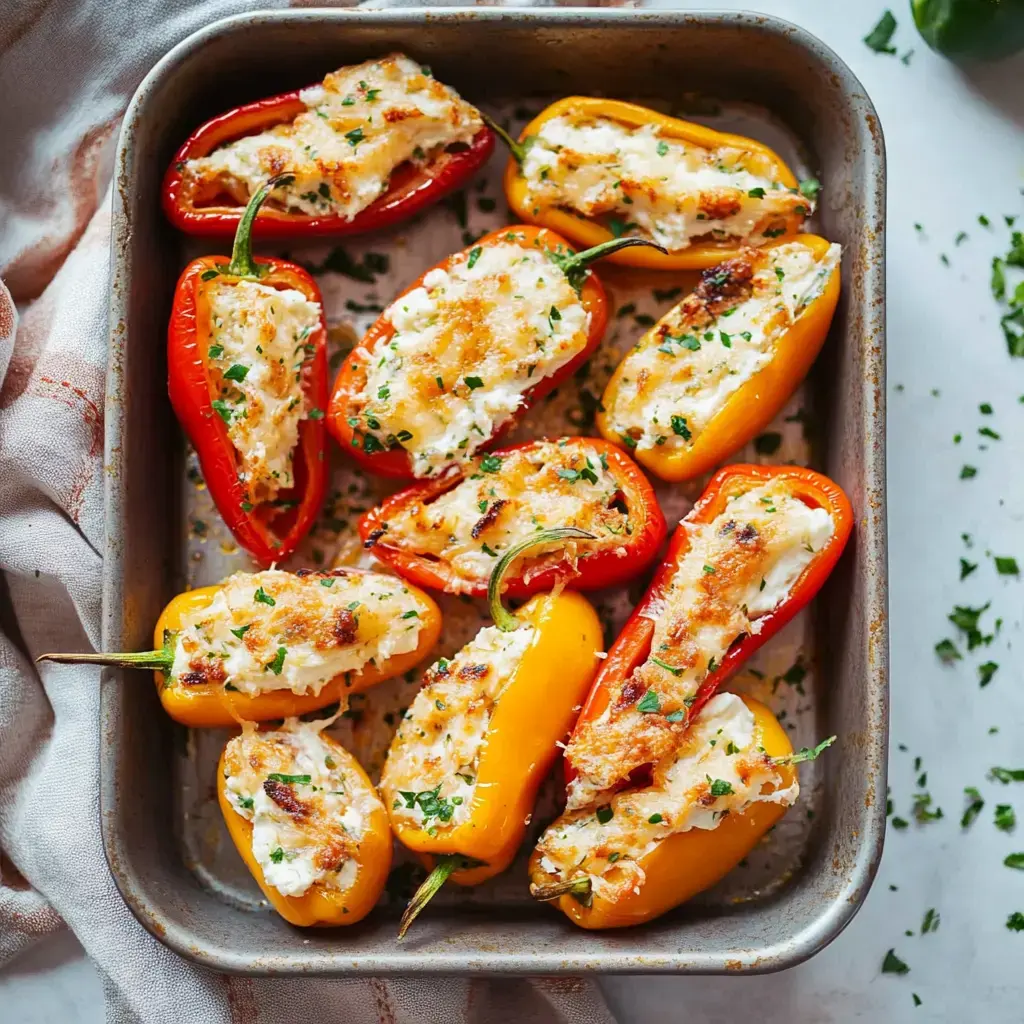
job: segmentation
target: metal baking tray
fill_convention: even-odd
[[[885,817],[888,663],[884,437],[884,149],[875,109],[847,67],[813,36],[773,18],[741,13],[476,8],[472,10],[296,11],[254,14],[219,21],[178,45],[148,74],[129,107],[118,146],[113,214],[111,332],[107,403],[107,500],[103,640],[107,650],[147,648],[154,619],[172,594],[247,566],[213,511],[166,398],[165,330],[174,281],[187,258],[225,245],[185,241],[164,222],[159,205],[160,178],[176,146],[199,122],[236,104],[315,81],[327,71],[399,48],[432,66],[438,77],[515,126],[553,97],[581,92],[629,99],[762,138],[801,174],[825,183],[814,228],[844,246],[844,288],[830,338],[807,383],[771,428],[782,440],[770,458],[751,447],[735,459],[811,462],[846,488],[857,514],[853,541],[813,608],[770,643],[735,686],[771,699],[799,745],[835,732],[841,738],[828,756],[801,771],[802,799],[746,864],[715,889],[644,928],[588,934],[528,897],[522,857],[506,874],[479,889],[442,891],[402,944],[395,942],[396,922],[414,865],[400,862],[382,904],[365,921],[347,929],[299,932],[267,909],[228,841],[213,800],[214,760],[225,734],[190,733],[167,720],[151,687],[137,676],[108,669],[102,680],[101,828],[109,864],[126,903],[149,930],[177,953],[214,969],[251,974],[349,975],[398,973],[765,972],[790,966],[814,954],[841,931],[864,899],[881,855]],[[390,256],[388,273],[362,281],[328,271],[320,276],[334,349],[343,351],[400,286],[486,228],[507,222],[499,182],[503,153],[466,193],[405,226],[345,245],[357,265],[370,250]],[[652,302],[652,292],[690,284],[693,276],[601,271],[619,313],[587,377],[529,414],[518,436],[586,432],[582,390],[597,395],[617,356],[670,301]],[[363,480],[335,449],[332,497],[314,535],[293,562],[342,562],[360,556],[351,536],[355,514],[383,494],[379,483]],[[416,677],[388,682],[370,692],[337,726],[339,735],[373,771],[387,742],[387,724],[415,691]],[[481,609],[445,598],[445,654],[476,631]],[[643,581],[625,591],[595,595],[609,644]],[[684,515],[700,484],[658,487],[669,521]],[[337,267],[322,244],[289,247],[290,257]],[[554,786],[534,813],[537,828],[556,813]]]

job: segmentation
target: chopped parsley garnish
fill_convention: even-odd
[[[311,775],[307,774],[294,774],[296,775],[277,773],[270,773],[267,777],[269,781],[274,781],[287,784],[308,785],[311,783]]]
[[[212,406],[226,424],[230,424],[235,411],[229,403],[220,399],[212,400]]]
[[[364,134],[362,128],[357,128],[345,133],[344,136],[353,148],[357,146],[360,142],[364,140]]]
[[[682,675],[684,670],[670,665],[664,661],[657,657],[652,655],[650,659],[651,661],[673,675],[678,677]]]
[[[656,812],[648,818],[648,823],[653,824],[657,824],[663,822],[663,816],[659,813]]]
[[[667,155],[669,148],[668,143],[663,140],[659,140],[657,144],[656,151],[659,156],[663,156]]]
[[[241,364],[235,363],[224,372],[224,378],[232,381],[241,382],[245,380],[250,368]]]
[[[977,469],[973,466],[965,464],[962,467],[959,475],[960,479],[969,479],[975,477],[977,474]]]
[[[274,658],[265,666],[265,670],[271,671],[274,675],[280,675],[282,670],[287,653],[287,649],[283,646],[279,646]]]
[[[656,713],[660,712],[660,698],[657,692],[649,688],[636,705],[637,710],[642,713]]]
[[[969,828],[984,807],[984,801],[979,791],[976,787],[965,787],[964,792],[970,801],[965,809],[961,818],[961,828],[965,829]]]
[[[821,185],[818,179],[812,178],[799,181],[799,192],[806,197],[813,200],[817,197],[821,189]]]
[[[932,798],[929,793],[923,792],[914,794],[913,799],[913,812],[915,820],[920,824],[922,824],[942,819],[944,815],[942,809],[938,807],[932,808]]]
[[[679,709],[665,715],[666,721],[674,723],[682,721],[686,718],[686,711],[683,709]]]
[[[895,55],[898,49],[890,43],[897,27],[897,22],[891,11],[887,9],[868,35],[864,37],[863,42],[874,52],[882,54]]]
[[[496,473],[501,470],[502,462],[501,456],[488,455],[481,459],[480,468],[483,472]]]
[[[887,952],[884,958],[881,969],[882,973],[889,973],[901,975],[909,973],[910,967],[895,954],[894,949],[890,948]]]
[[[284,850],[280,847],[276,847],[269,855],[272,862],[278,864],[282,862],[284,858]]]
[[[979,681],[979,685],[983,687],[989,684],[998,669],[998,664],[992,661],[988,661],[978,666]]]
[[[972,563],[961,557],[960,560],[960,575],[959,577],[961,581],[964,579],[978,568],[978,563]]]
[[[237,802],[242,809],[250,810],[254,810],[254,800],[250,797],[237,797]]]
[[[262,586],[260,586],[255,593],[253,598],[254,602],[265,604],[272,607],[276,605],[276,602],[274,598],[266,592]]]
[[[989,603],[977,608],[966,606],[954,606],[954,610],[948,617],[949,621],[967,635],[967,642],[968,650],[973,650],[982,644],[986,644],[991,642],[993,635],[982,634],[978,627],[980,617],[989,607]]]
[[[613,818],[613,811],[611,807],[607,805],[604,805],[597,808],[595,814],[597,821],[601,824],[605,824]]]
[[[324,411],[319,408],[315,407],[309,411],[308,415],[308,419],[313,420],[318,420],[324,417]]]
[[[402,614],[401,619],[419,618],[419,614],[417,610],[408,610]]]
[[[424,824],[431,818],[437,818],[441,823],[450,821],[454,813],[455,804],[447,798],[440,797],[440,783],[434,789],[417,793],[409,791],[399,791],[399,795],[405,800],[405,808],[410,809],[418,806],[422,814]]]
[[[484,386],[484,383],[480,377],[474,376],[464,376],[464,382],[471,391]]]
[[[719,779],[715,779],[711,784],[710,791],[711,795],[716,798],[731,794],[734,792],[732,785],[727,780]]]
[[[251,624],[247,624],[229,631],[239,639],[242,639],[247,631],[251,628]]]
[[[1003,862],[1005,866],[1019,870],[1024,870],[1024,852],[1010,853],[1004,860]]]
[[[979,435],[987,437],[996,440],[1001,440],[1001,435],[990,428],[986,426],[987,427],[980,427],[978,431]]]
[[[1014,809],[1011,805],[1005,804],[1000,804],[996,806],[994,814],[994,824],[997,829],[1008,832],[1013,830],[1016,825],[1016,818]]]
[[[996,570],[1001,575],[1019,575],[1019,569],[1018,564],[1015,558],[1006,556],[995,556],[994,559]]]
[[[992,779],[1003,784],[1008,784],[1011,782],[1024,782],[1024,769],[1009,769],[1001,767],[994,767],[990,769],[989,775]]]
[[[1012,931],[1020,932],[1024,930],[1024,914],[1019,911],[1015,911],[1008,916],[1006,923],[1006,928]]]
[[[764,188],[760,187],[756,187],[748,191],[747,196],[753,198],[762,198],[765,196],[765,192]]]
[[[472,270],[482,253],[482,246],[477,246],[470,250],[467,262],[467,268]]]
[[[209,347],[208,352],[208,357],[212,359],[216,359],[221,357],[223,353],[223,346],[216,344]]]
[[[671,415],[671,424],[673,432],[678,436],[682,437],[686,441],[691,440],[692,434],[687,425],[686,417],[678,415]]]
[[[929,908],[926,912],[923,919],[921,929],[921,935],[937,931],[939,927],[941,919],[939,913],[933,908]]]

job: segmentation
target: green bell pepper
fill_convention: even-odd
[[[927,44],[934,50],[954,60],[997,60],[1024,48],[1024,0],[911,0],[911,8],[916,26]]]

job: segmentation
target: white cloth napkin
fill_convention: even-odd
[[[600,1024],[613,1020],[593,982],[574,979],[325,981],[234,979],[196,968],[163,947],[142,928],[123,904],[107,868],[100,840],[98,802],[99,724],[97,671],[73,666],[34,667],[31,660],[43,651],[80,648],[99,642],[103,531],[103,416],[109,284],[110,172],[118,124],[135,87],[158,58],[187,34],[218,17],[278,2],[231,0],[7,0],[0,30],[0,95],[5,96],[5,131],[0,153],[0,300],[0,725],[0,965],[65,923],[74,931],[103,976],[110,1021],[190,1024],[324,1022],[549,1022]]]

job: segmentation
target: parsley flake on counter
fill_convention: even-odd
[[[908,965],[900,958],[895,954],[894,949],[890,948],[887,952],[882,963],[881,972],[902,975],[909,973],[910,969]]]
[[[943,663],[948,665],[957,660],[962,660],[962,656],[955,644],[950,639],[946,638],[935,645],[935,652]]]
[[[991,681],[999,667],[998,663],[992,661],[988,661],[978,666],[979,684],[982,687],[987,686]]]
[[[1015,911],[1008,916],[1005,927],[1009,930],[1019,932],[1024,931],[1024,914],[1019,911]]]
[[[933,908],[929,908],[926,912],[923,919],[921,929],[921,934],[927,934],[938,930],[941,920],[939,913]]]
[[[1001,767],[992,767],[989,772],[990,778],[1003,784],[1008,784],[1013,781],[1020,782],[1024,782],[1024,769],[1009,769]]]
[[[965,809],[960,822],[962,829],[966,829],[971,826],[980,813],[984,806],[984,800],[976,787],[965,787],[964,792],[970,801]]]
[[[966,464],[962,466],[959,477],[961,480],[966,479],[971,479],[977,475],[977,468]]]
[[[891,11],[887,9],[863,41],[870,49],[879,54],[894,55],[898,52],[896,47],[892,45],[891,41],[897,27],[897,22]]]
[[[1007,855],[1003,862],[1005,866],[1019,870],[1024,870],[1024,851]]]
[[[959,580],[963,580],[978,568],[978,563],[972,563],[961,557],[960,560],[960,573]]]
[[[1016,825],[1016,818],[1014,809],[1011,805],[1005,804],[1000,804],[996,806],[994,814],[994,824],[997,829],[1008,832],[1013,830]]]
[[[994,560],[997,571],[1000,575],[1019,575],[1019,569],[1018,564],[1015,558],[1006,556],[995,556]]]

